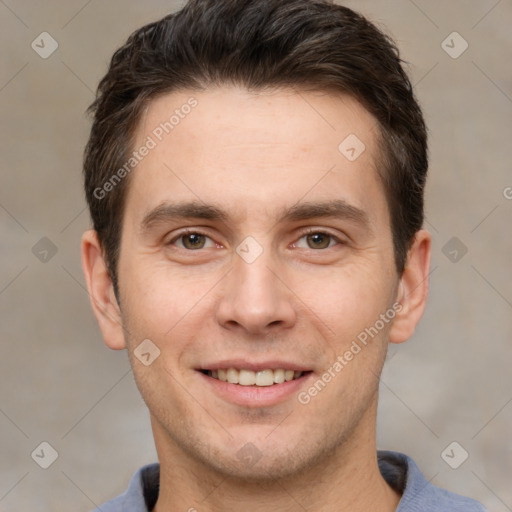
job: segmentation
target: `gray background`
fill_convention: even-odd
[[[85,511],[123,491],[132,473],[141,465],[156,460],[147,412],[134,384],[125,352],[112,352],[104,346],[90,308],[81,271],[78,240],[89,223],[81,188],[81,158],[90,123],[83,114],[112,53],[136,27],[159,18],[182,4],[170,1],[52,1],[0,0],[1,76],[0,80],[1,146],[0,223],[1,231],[0,303],[2,356],[0,362],[0,511]],[[430,299],[425,316],[411,341],[391,349],[382,381],[378,439],[380,447],[403,451],[414,457],[431,482],[481,500],[492,512],[512,511],[512,443],[511,310],[512,304],[511,247],[512,181],[510,169],[512,104],[511,0],[369,0],[344,2],[367,15],[397,39],[430,126],[431,167],[427,193],[427,225],[434,238]],[[45,30],[60,44],[50,58],[42,59],[30,45]],[[44,440],[58,452],[58,459],[45,471],[30,456]],[[454,60],[441,44],[455,30],[469,43],[468,49]],[[454,466],[467,450],[470,458],[453,470],[440,455],[452,441],[459,443],[446,459]],[[452,53],[461,49],[462,40],[451,37],[446,42]],[[54,256],[47,241],[38,242],[46,236],[58,250]]]

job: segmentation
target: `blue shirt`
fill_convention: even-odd
[[[395,512],[486,512],[482,505],[471,499],[450,492],[435,486],[426,480],[413,460],[409,457],[401,453],[386,451],[378,451],[378,457],[379,467],[382,475],[391,487],[403,495]],[[159,483],[159,463],[141,467],[133,476],[126,492],[98,508],[93,512],[150,512],[155,505],[158,497]]]

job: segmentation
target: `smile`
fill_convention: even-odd
[[[306,372],[281,369],[266,369],[258,371],[254,371],[247,369],[238,369],[234,368],[222,369],[220,368],[216,370],[203,370],[204,374],[215,379],[232,384],[237,384],[243,386],[252,386],[265,387],[282,384],[300,378]]]

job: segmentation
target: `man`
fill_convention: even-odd
[[[478,503],[430,485],[409,456],[376,450],[376,415],[379,378],[389,343],[404,343],[412,334],[426,303],[431,237],[423,228],[423,191],[427,169],[426,129],[394,44],[365,19],[349,9],[319,0],[191,0],[178,12],[138,30],[114,56],[91,110],[95,117],[85,156],[85,189],[95,229],[84,233],[82,244],[83,265],[93,307],[106,343],[111,349],[127,349],[137,384],[148,408],[160,463],[141,468],[134,476],[126,493],[101,507],[102,511],[339,511],[483,511]]]

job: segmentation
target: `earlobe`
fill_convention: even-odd
[[[411,247],[409,250],[405,269],[400,279],[396,301],[400,304],[401,308],[397,311],[390,333],[390,342],[395,343],[401,343],[409,339],[412,335],[425,309],[428,295],[428,278],[430,265],[431,245],[431,236],[429,232],[425,230],[420,230],[416,234]]]
[[[116,350],[120,350],[126,348],[121,319],[120,309],[115,296],[112,283],[103,255],[96,231],[90,230],[84,233],[81,244],[82,266],[90,298],[93,311],[97,320],[106,345],[110,348]]]

